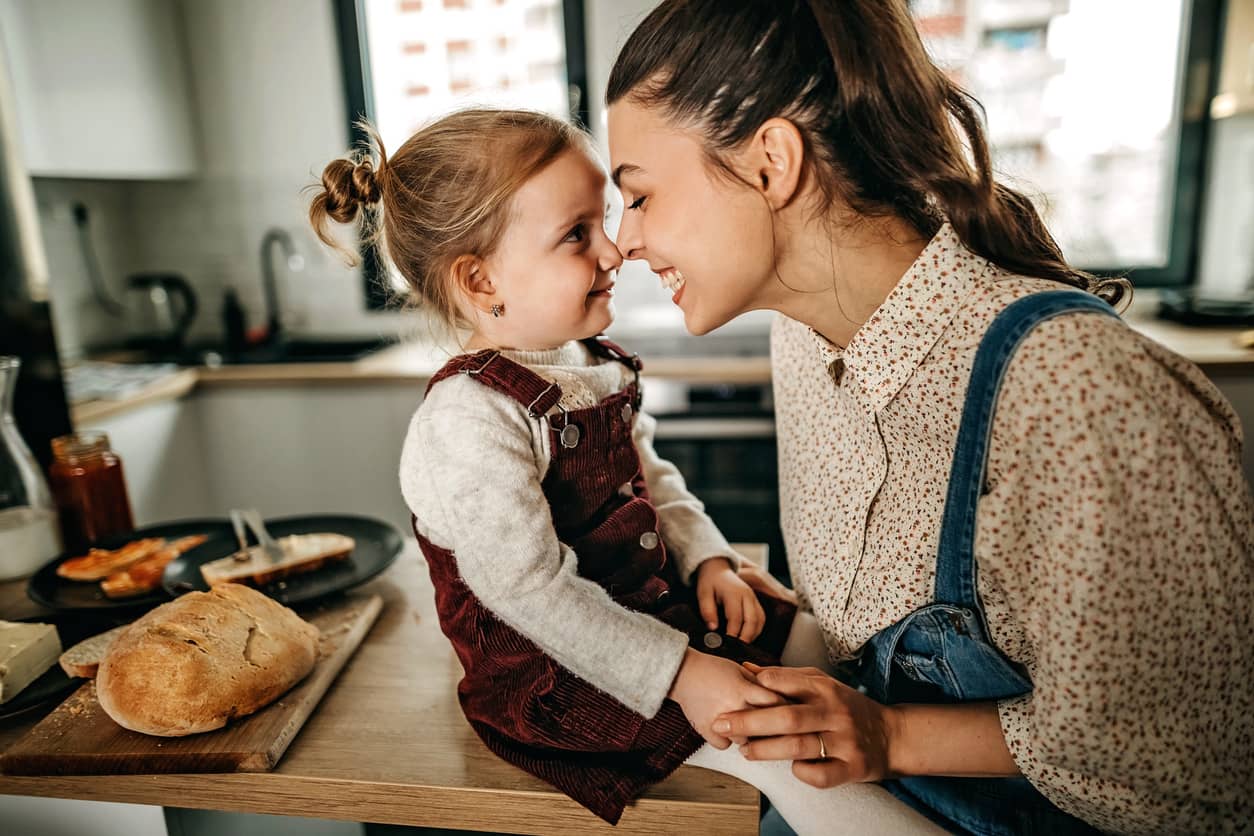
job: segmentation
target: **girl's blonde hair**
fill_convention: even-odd
[[[345,256],[350,264],[358,262],[356,254],[345,249],[331,236],[328,219],[344,224],[361,222],[363,239],[379,247],[384,263],[390,262],[403,277],[414,299],[429,308],[447,327],[469,327],[457,307],[450,279],[453,262],[461,255],[489,256],[495,251],[508,222],[512,196],[530,178],[568,150],[579,150],[595,158],[586,135],[573,125],[543,113],[516,110],[468,109],[445,116],[414,134],[389,158],[377,131],[363,122],[371,143],[351,156],[327,164],[309,210],[310,221],[320,240]]]

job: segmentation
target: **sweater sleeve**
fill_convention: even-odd
[[[1025,661],[1035,686],[1029,696],[1000,703],[999,716],[1011,753],[1025,776],[1057,806],[1103,829],[1137,833],[1220,832],[1250,811],[1248,793],[1254,782],[1249,754],[1254,732],[1252,613],[1254,597],[1254,505],[1239,466],[1240,430],[1232,410],[1197,369],[1106,318],[1080,314],[1044,323],[1021,345],[1002,385],[990,458],[988,494],[981,499],[977,551],[981,573],[998,586],[1030,642]]]
[[[682,580],[687,584],[700,564],[713,557],[726,557],[736,569],[742,557],[733,550],[715,524],[705,512],[703,503],[688,490],[682,475],[674,464],[658,455],[652,445],[657,421],[646,413],[640,411],[633,429],[633,435],[652,502],[658,511],[661,533],[669,554],[675,559]]]
[[[532,433],[539,428],[509,399],[465,378],[451,378],[436,387],[411,424],[401,461],[401,488],[423,534],[455,554],[459,573],[484,606],[566,668],[647,718],[657,713],[673,681],[688,643],[686,635],[651,617],[619,606],[599,585],[577,575],[577,557],[571,548],[559,541],[541,484],[546,463]]]

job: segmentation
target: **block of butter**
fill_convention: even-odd
[[[47,624],[0,621],[0,704],[7,702],[38,678],[56,662],[61,652],[61,644],[55,626]]]

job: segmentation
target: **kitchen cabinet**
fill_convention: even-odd
[[[112,447],[121,457],[136,524],[142,526],[161,521],[208,516],[211,505],[206,462],[202,452],[201,421],[193,398],[185,397],[148,403],[127,412],[91,422],[78,430],[101,430],[108,434]]]
[[[398,384],[376,383],[274,384],[263,386],[203,386],[192,399],[198,409],[209,494],[208,510],[218,515],[233,507],[257,507],[266,518],[322,512],[360,514],[384,519],[405,533],[410,528],[409,513],[400,494],[398,471],[399,456],[408,423],[421,398],[422,387],[409,381]]]
[[[187,68],[184,63],[185,37],[179,16],[181,6],[168,0],[0,0],[0,37],[11,82],[24,159],[32,176],[119,179],[176,179],[194,175],[197,167]]]
[[[0,820],[3,824],[3,832],[25,836],[68,836],[72,834],[90,834],[94,836],[167,836],[168,832],[161,807],[157,806],[67,799],[6,795],[0,797]]]

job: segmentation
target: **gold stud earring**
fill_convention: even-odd
[[[504,312],[504,307],[500,304],[495,304],[491,306],[491,312],[492,316],[498,318],[502,316]]]

